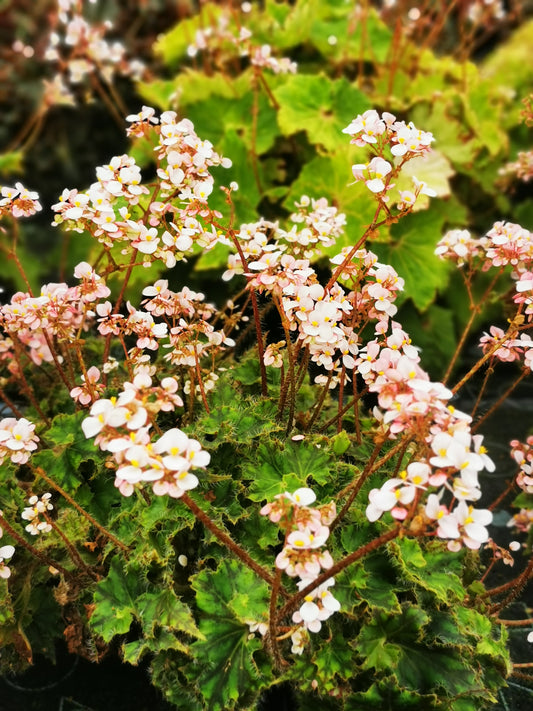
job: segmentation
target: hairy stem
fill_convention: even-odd
[[[75,580],[75,575],[71,572],[67,570],[62,566],[44,553],[40,551],[29,543],[13,529],[3,516],[0,513],[0,525],[16,542],[27,550],[44,565],[54,568],[67,578],[71,580]]]
[[[316,588],[320,585],[360,559],[397,537],[402,526],[396,526],[396,527],[378,537],[347,556],[322,573],[308,585],[300,591],[291,597],[279,611],[276,620],[279,622],[287,615],[294,611],[300,602]]]
[[[42,478],[85,518],[107,538],[119,548],[127,555],[129,551],[128,547],[118,539],[103,526],[100,524],[84,509],[59,485],[49,477],[40,467],[36,467],[34,471],[36,475]]]
[[[268,583],[273,586],[275,582],[275,577],[271,575],[268,571],[261,566],[241,547],[236,543],[210,519],[208,515],[186,494],[183,494],[181,498],[183,502],[203,524],[206,528],[212,532],[218,540],[226,546],[230,550],[248,567],[258,574],[264,580]],[[288,593],[280,586],[280,592],[284,597],[288,597]]]

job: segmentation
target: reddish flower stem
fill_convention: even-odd
[[[276,620],[279,623],[282,619],[295,610],[297,606],[303,599],[320,585],[363,557],[376,550],[398,536],[402,526],[399,525],[371,541],[332,566],[321,574],[308,585],[290,598],[278,612]]]
[[[72,506],[96,528],[127,555],[129,551],[128,547],[107,530],[105,527],[100,524],[84,509],[59,485],[46,474],[41,467],[35,467],[34,471],[36,475],[41,477]]]
[[[183,494],[181,500],[194,514],[198,520],[202,522],[204,526],[214,534],[216,538],[228,548],[248,567],[258,574],[264,580],[272,586],[275,584],[275,577],[271,575],[268,571],[261,566],[242,548],[237,544],[209,518],[209,517],[187,494]],[[289,597],[288,593],[280,586],[280,592],[285,598]]]
[[[54,568],[70,580],[74,580],[75,576],[72,572],[67,570],[54,560],[33,546],[29,543],[13,529],[3,516],[0,513],[0,525],[16,542],[27,550],[44,565]]]

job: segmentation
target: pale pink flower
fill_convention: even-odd
[[[15,550],[14,546],[10,545],[7,545],[0,547],[0,578],[5,579],[9,578],[11,574],[10,568],[5,564],[5,560],[11,558],[14,554]]]

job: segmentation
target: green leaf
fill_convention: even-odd
[[[397,318],[406,332],[410,334],[412,341],[421,351],[422,364],[433,380],[440,380],[444,374],[447,365],[451,360],[457,346],[457,342],[455,318],[456,314],[449,308],[445,308],[434,303],[421,315],[411,302],[405,302],[401,307]],[[438,332],[438,338],[434,337]]]
[[[301,131],[306,131],[310,142],[324,147],[330,151],[340,150],[349,143],[348,138],[342,131],[354,117],[368,109],[370,105],[365,95],[355,88],[345,79],[332,80],[323,75],[314,75],[297,74],[289,76],[287,81],[273,92],[280,106],[278,113],[278,123],[283,134],[289,136]]]
[[[223,443],[232,442],[246,443],[259,436],[279,429],[279,424],[275,421],[276,405],[273,401],[256,399],[251,397],[244,397],[238,402],[235,397],[235,389],[227,382],[221,382],[210,399],[211,412],[198,421],[198,430],[217,437],[212,442],[215,447]]]
[[[266,583],[258,578],[256,574],[241,563],[233,559],[222,560],[216,571],[206,569],[191,578],[191,584],[196,593],[198,608],[208,616],[228,616],[241,622],[257,619],[262,619],[268,611],[269,591]]]
[[[363,668],[373,668],[378,672],[395,673],[399,686],[424,693],[429,693],[441,687],[450,695],[466,694],[470,691],[479,691],[477,675],[463,659],[459,651],[443,650],[427,646],[425,629],[430,618],[421,608],[406,605],[398,616],[379,613],[370,624],[364,626],[357,641],[357,650],[363,656]]]
[[[163,110],[167,110],[171,104],[171,99],[177,97],[177,80],[153,79],[149,82],[138,82],[136,85],[136,91],[149,106],[153,107],[157,107]]]
[[[444,261],[439,259],[434,253],[436,243],[440,237],[445,217],[444,213],[433,206],[431,210],[408,215],[391,228],[392,243],[385,244],[375,244],[373,248],[382,262],[391,265],[405,281],[405,296],[411,297],[417,308],[423,311],[434,301],[438,290],[446,287],[450,266]]]
[[[334,246],[322,250],[323,255],[332,256],[340,252],[343,247],[355,244],[365,231],[366,227],[372,223],[377,206],[365,186],[354,185],[351,172],[351,165],[356,162],[356,152],[345,139],[345,150],[337,154],[326,156],[317,156],[305,164],[298,177],[293,183],[283,206],[292,211],[295,202],[300,200],[302,194],[315,198],[324,197],[341,212],[347,215],[347,224],[344,235],[340,236]],[[380,228],[382,238],[387,234],[387,227]]]
[[[343,430],[337,434],[331,439],[331,443],[332,449],[335,454],[339,456],[345,453],[349,448],[351,444],[351,440],[346,431]]]
[[[196,262],[194,268],[196,272],[208,271],[227,267],[228,256],[232,251],[229,246],[218,243],[208,251],[204,251]]]
[[[394,563],[400,568],[403,578],[411,581],[418,586],[433,593],[440,602],[449,604],[454,601],[462,600],[466,597],[466,592],[458,575],[461,570],[461,563],[456,554],[444,551],[439,543],[435,545],[428,544],[423,552],[419,542],[413,539],[405,538],[399,539],[389,544],[391,550],[395,552]]]
[[[363,658],[362,669],[374,669],[377,671],[389,671],[395,668],[400,658],[401,651],[398,646],[388,643],[386,631],[377,621],[364,626],[357,640],[357,649],[359,653]]]
[[[343,638],[338,630],[335,636],[335,645],[328,641],[320,645],[318,649],[314,651],[313,657],[313,661],[316,666],[316,678],[320,682],[319,687],[327,692],[336,685],[335,676],[339,676],[344,682],[355,676],[356,668],[353,652],[345,638]]]
[[[208,22],[213,26],[216,26],[218,18],[222,12],[222,8],[215,3],[211,2],[207,2],[202,7],[202,13],[186,19],[182,20],[168,32],[158,38],[154,46],[155,55],[159,55],[168,66],[174,66],[186,53],[188,46],[194,42],[196,31],[202,27],[204,22],[204,18],[209,18]]]
[[[71,445],[77,440],[86,439],[81,428],[81,424],[87,416],[86,412],[81,411],[73,414],[61,414],[56,416],[53,421],[52,425],[46,433],[46,439],[57,445]]]
[[[533,20],[531,19],[519,26],[508,38],[506,42],[502,43],[491,52],[481,66],[481,75],[492,86],[498,85],[507,97],[510,91],[514,91],[517,105],[522,98],[530,93],[533,76],[530,58],[530,53],[533,40]],[[514,112],[507,110],[506,125],[514,125],[520,121],[519,112]]]
[[[0,175],[7,175],[15,173],[20,173],[22,170],[23,151],[12,151],[0,154]]]
[[[326,57],[330,57],[335,61],[346,62],[347,58],[356,61],[363,61],[383,63],[387,57],[392,38],[392,32],[381,19],[374,8],[366,7],[361,21],[354,21],[353,13],[354,7],[351,3],[337,3],[337,7],[333,8],[324,19],[318,19],[312,24],[309,36],[315,47]]]
[[[236,560],[223,560],[215,571],[205,569],[193,577],[191,581],[201,615],[200,628],[206,640],[196,642],[191,646],[201,670],[193,672],[198,689],[206,701],[206,708],[218,711],[234,708],[237,701],[243,702],[247,698],[252,698],[261,684],[268,683],[268,679],[261,681],[261,672],[252,656],[262,648],[260,640],[250,636],[247,621],[266,621],[269,597],[267,584]]]
[[[94,597],[95,609],[90,618],[90,625],[92,630],[103,638],[105,642],[110,642],[115,635],[127,633],[136,615],[136,599],[143,591],[142,577],[139,570],[133,569],[129,571],[125,570],[122,563],[115,557],[111,564],[108,576],[96,586]]]
[[[84,411],[72,414],[58,415],[54,420],[52,426],[46,433],[45,438],[56,446],[38,452],[33,455],[32,462],[35,467],[41,467],[50,478],[69,491],[76,491],[83,481],[83,477],[80,473],[80,465],[84,462],[91,460],[97,461],[101,455],[95,447],[93,442],[85,437],[81,428],[81,422],[88,415]]]
[[[399,190],[413,190],[413,178],[424,182],[436,192],[436,196],[440,198],[448,197],[451,193],[450,179],[455,173],[447,158],[438,150],[433,150],[427,156],[416,158],[408,162],[403,168],[396,182],[395,188],[391,193],[391,199],[393,203]],[[420,195],[414,206],[414,212],[427,209],[431,205],[431,200],[428,196]]]
[[[374,682],[367,691],[355,693],[348,698],[344,707],[345,711],[367,711],[371,709],[379,709],[379,711],[404,711],[408,709],[416,711],[430,711],[434,709],[445,710],[437,700],[437,696],[423,695],[417,691],[413,692],[403,689],[399,689],[393,680],[388,679],[380,682]]]
[[[236,182],[240,189],[231,193],[235,219],[237,223],[249,222],[258,220],[257,206],[260,202],[261,196],[257,182],[251,152],[244,139],[234,130],[230,128],[219,141],[211,139],[212,132],[198,130],[199,135],[213,141],[218,151],[223,155],[231,159],[232,163],[231,168],[217,168],[212,170],[217,185],[229,186],[230,182]],[[209,199],[209,206],[213,209],[225,214],[229,212],[224,191],[215,188]],[[258,175],[261,175],[261,169],[257,163]],[[220,108],[210,109],[218,112]]]
[[[153,633],[157,627],[164,627],[174,631],[179,631],[197,638],[203,637],[196,625],[189,606],[179,600],[173,590],[164,588],[145,592],[138,596],[135,607],[137,615],[142,622],[144,634]]]
[[[167,657],[169,650],[176,650],[184,653],[188,653],[189,647],[177,638],[172,632],[163,629],[158,631],[153,637],[139,639],[131,642],[124,643],[122,647],[122,656],[124,661],[133,665],[137,665],[146,654],[154,655],[162,652]]]
[[[243,478],[252,480],[249,492],[249,498],[253,501],[272,500],[274,496],[287,491],[291,492],[307,484],[308,480],[312,478],[318,483],[324,483],[328,478],[331,467],[330,456],[325,452],[306,442],[288,442],[285,447],[277,447],[261,444],[258,449],[253,461],[245,466]]]

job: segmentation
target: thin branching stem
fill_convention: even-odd
[[[66,578],[72,580],[76,579],[74,573],[65,569],[62,565],[29,543],[11,527],[7,520],[0,513],[0,526],[20,545],[24,548],[44,565],[48,567],[56,570]]]
[[[209,530],[213,533],[218,540],[222,543],[248,567],[256,573],[264,580],[271,585],[274,585],[275,577],[255,561],[243,548],[233,541],[233,539],[215,524],[212,520],[187,494],[183,494],[181,498],[183,502],[205,526]],[[279,590],[281,595],[288,598],[288,593],[280,586]]]
[[[128,547],[114,536],[112,533],[97,521],[70,496],[63,488],[47,475],[41,467],[34,467],[34,473],[43,479],[56,491],[72,506],[109,540],[127,555],[129,551]]]
[[[324,571],[316,578],[304,588],[292,596],[283,606],[279,611],[276,618],[279,623],[282,620],[289,614],[294,611],[300,602],[322,584],[362,558],[389,542],[398,536],[402,527],[398,525],[394,528],[374,539],[339,561],[330,568]]]

